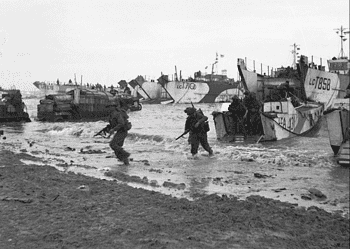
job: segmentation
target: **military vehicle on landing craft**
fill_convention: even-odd
[[[26,111],[26,107],[23,101],[22,100],[22,96],[20,90],[14,89],[8,90],[2,89],[0,86],[0,94],[1,98],[0,103],[0,123],[9,122],[29,122],[31,121],[27,112]]]
[[[128,111],[137,111],[143,109],[138,99],[130,96],[122,95],[116,95],[108,92],[102,91],[83,89],[76,88],[64,94],[54,94],[46,95],[44,99],[41,100],[37,107],[37,119],[40,121],[48,121],[52,122],[67,121],[90,120],[102,120],[108,118],[110,111],[110,107],[115,104],[119,100],[121,100],[128,105]]]

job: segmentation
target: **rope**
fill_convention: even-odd
[[[289,130],[282,126],[272,118],[271,118],[265,114],[261,112],[260,114],[264,115],[265,117],[273,121],[274,122],[283,129],[289,132],[290,133],[291,133],[297,136],[302,136],[302,134],[299,134]]]

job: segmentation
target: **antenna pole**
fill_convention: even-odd
[[[345,34],[349,34],[348,28],[343,28],[343,26],[339,27],[341,28],[334,29],[338,35],[339,33],[339,36],[341,40],[341,49],[339,54],[339,58],[341,59],[344,58],[343,43],[343,42],[347,40],[347,37],[346,39]]]

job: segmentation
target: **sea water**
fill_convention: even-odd
[[[104,121],[90,122],[69,122],[49,123],[36,121],[38,99],[24,99],[32,122],[22,123],[0,124],[0,130],[4,130],[4,135],[0,137],[0,142],[2,146],[18,153],[26,153],[36,157],[41,161],[23,160],[26,164],[49,165],[64,171],[71,171],[91,176],[111,180],[106,172],[119,172],[129,176],[136,176],[152,184],[128,181],[127,184],[181,197],[192,199],[202,195],[215,193],[235,196],[242,198],[254,194],[294,203],[303,206],[316,205],[331,211],[349,213],[349,168],[337,165],[330,147],[325,119],[323,119],[320,125],[306,136],[277,141],[251,144],[237,143],[224,143],[217,140],[212,112],[220,110],[222,104],[195,104],[195,108],[200,108],[209,119],[210,129],[207,139],[215,154],[214,158],[207,157],[207,152],[200,148],[198,160],[193,160],[190,155],[190,146],[187,141],[188,135],[175,141],[175,139],[184,132],[184,126],[187,115],[183,111],[192,104],[143,104],[143,110],[129,113],[132,126],[124,146],[133,159],[130,166],[124,166],[114,157],[109,145],[109,139],[94,135],[108,124]],[[325,195],[327,199],[306,198],[311,188],[318,189]]]

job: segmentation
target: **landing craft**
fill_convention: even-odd
[[[196,77],[193,79],[184,80],[180,81],[170,81],[163,85],[163,87],[169,94],[174,101],[174,103],[212,103],[229,102],[233,95],[237,94],[239,90],[238,88],[238,82],[234,82],[230,81],[227,77],[218,77],[218,75],[211,77],[211,75],[206,75],[203,77]]]
[[[326,118],[330,144],[337,161],[340,165],[350,165],[350,130],[349,126],[350,114],[349,104],[350,100],[350,60],[346,57],[334,58],[332,60],[328,60],[329,71],[326,71],[324,66],[315,64],[312,60],[309,64],[306,58],[305,62],[308,67],[304,84],[305,86],[307,98],[316,101],[325,104],[325,110],[324,114]]]
[[[87,83],[83,84],[82,79],[82,75],[81,78],[81,82],[79,83],[75,80],[74,84],[70,79],[68,83],[59,81],[58,78],[56,82],[52,82],[46,81],[48,82],[36,81],[32,84],[38,89],[45,95],[64,94],[65,94],[70,91],[75,89],[90,90],[96,90],[109,92],[117,90],[113,87],[113,85],[110,87],[102,86],[100,83],[92,84]]]
[[[147,82],[143,76],[139,75],[135,79],[131,80],[128,84],[133,90],[133,95],[134,97],[138,97],[142,103],[154,104],[158,104],[163,102],[164,101],[168,101],[173,99],[170,96],[162,86],[158,78],[158,83],[154,80],[148,80]]]
[[[305,78],[304,85],[306,93],[306,97],[314,101],[320,102],[325,104],[325,109],[328,109],[332,104],[335,99],[339,98],[343,98],[346,94],[346,88],[348,87],[350,80],[349,74],[350,70],[350,61],[347,57],[339,58],[333,58],[332,60],[328,60],[329,71],[326,71],[324,66],[322,64],[316,65],[312,58],[309,62],[309,58],[305,56],[301,56],[302,62],[308,67]]]
[[[218,54],[216,54],[216,59],[212,66],[211,73],[208,74],[200,71],[194,73],[194,78],[191,77],[187,79],[182,79],[181,72],[178,78],[176,66],[175,69],[175,78],[170,81],[162,81],[161,85],[173,100],[174,103],[216,103],[229,102],[233,96],[233,95],[238,94],[239,90],[238,88],[239,82],[234,81],[234,79],[228,77],[225,70],[223,70],[222,74],[218,74],[214,67],[217,67],[219,60]],[[223,55],[219,56],[223,58]]]
[[[58,84],[54,82],[49,82],[35,81],[33,84],[34,86],[46,95],[55,94],[65,94],[66,92],[75,88],[78,87],[78,85],[74,85],[73,83],[67,83],[69,84],[64,83],[60,83]],[[84,86],[79,86],[81,89],[85,89],[88,87]]]
[[[264,74],[248,70],[246,64],[243,59],[238,59],[238,70],[242,79],[242,83],[246,92],[250,96],[254,95],[254,99],[260,102],[261,110],[256,113],[256,119],[253,123],[243,119],[243,117],[239,118],[237,122],[232,118],[233,114],[228,111],[228,103],[222,104],[222,109],[218,112],[213,112],[213,116],[218,140],[237,142],[249,142],[272,141],[303,135],[307,133],[317,125],[321,118],[324,109],[323,104],[315,102],[306,101],[305,92],[301,83],[303,80],[301,71],[306,69],[299,67],[297,71],[289,67],[279,70],[270,75],[269,71]],[[245,127],[238,132],[234,129],[238,125]]]
[[[321,59],[318,66],[312,56],[309,62],[307,57],[302,56],[302,62],[306,65],[307,69],[304,85],[306,90],[306,95],[309,99],[323,103],[325,106],[325,110],[324,114],[326,118],[330,144],[338,163],[342,165],[350,165],[350,106],[350,61],[348,57],[344,55],[343,46],[343,42],[347,40],[346,35],[350,32],[341,26],[337,31],[341,40],[341,49],[338,57],[334,57],[327,61],[328,67],[328,72],[322,63]]]
[[[199,71],[194,73],[194,78],[183,79],[180,72],[179,77],[175,66],[175,76],[170,79],[169,75],[161,74],[156,83],[154,80],[146,81],[141,75],[128,83],[132,88],[138,92],[139,97],[142,97],[142,102],[149,103],[163,104],[172,103],[216,103],[229,102],[233,95],[238,94],[240,90],[238,88],[239,82],[234,81],[234,79],[228,77],[225,70],[223,70],[222,74],[218,74],[214,67],[216,67],[218,63],[218,54],[215,61],[212,65],[212,70],[209,74]]]

